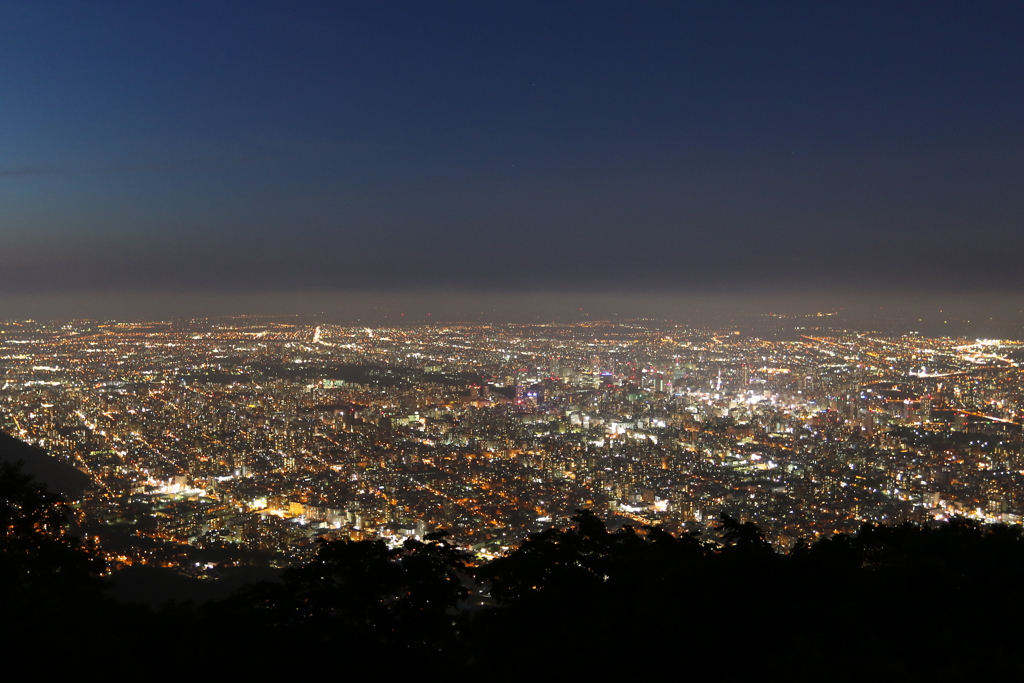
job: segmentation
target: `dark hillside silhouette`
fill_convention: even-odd
[[[857,532],[800,543],[787,555],[774,552],[755,523],[722,515],[711,539],[695,534],[674,536],[654,527],[609,529],[592,511],[578,510],[572,527],[531,534],[509,555],[476,567],[472,556],[442,531],[392,549],[381,541],[323,541],[314,560],[285,572],[283,580],[250,585],[228,599],[199,605],[172,602],[158,609],[116,602],[103,596],[100,557],[67,532],[65,504],[13,464],[0,464],[0,614],[15,632],[8,644],[24,655],[43,657],[53,648],[86,652],[114,651],[120,664],[146,665],[157,652],[172,652],[208,672],[288,673],[311,655],[341,657],[350,673],[380,671],[381,666],[424,666],[468,674],[606,676],[618,671],[644,676],[711,670],[717,677],[858,680],[904,676],[970,678],[1024,676],[1017,645],[1022,630],[1016,616],[1024,611],[1024,533],[1020,526],[987,526],[965,519],[929,524],[863,524]],[[59,646],[49,635],[61,631]]]
[[[71,500],[79,498],[85,490],[93,487],[93,483],[87,475],[51,456],[44,450],[26,443],[0,431],[0,463],[16,464],[20,461],[24,472],[51,491]]]
[[[29,610],[63,607],[62,601],[77,601],[96,587],[95,579],[102,570],[102,561],[78,539],[66,534],[67,510],[60,496],[48,492],[21,469],[20,464],[0,463],[0,527],[4,532],[0,542],[0,606],[7,611],[22,609]]]
[[[106,614],[100,577],[104,565],[102,559],[78,539],[67,533],[67,509],[61,497],[47,491],[22,470],[20,465],[2,461],[0,466],[0,615],[5,633],[4,646],[28,659],[54,656],[55,635],[63,631],[63,624],[82,628]],[[82,645],[92,639],[85,638]]]

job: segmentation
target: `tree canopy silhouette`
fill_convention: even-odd
[[[0,466],[0,528],[3,532],[0,542],[0,610],[10,615],[19,612],[45,613],[50,610],[65,610],[99,598],[101,587],[98,578],[104,567],[102,559],[79,539],[67,534],[68,510],[60,496],[48,492],[23,472],[20,463],[2,462]]]
[[[448,540],[446,532],[434,532],[421,541],[410,538],[401,548],[390,548],[381,540],[350,541],[346,540],[321,541],[317,555],[310,563],[286,571],[282,582],[255,584],[236,597],[234,605],[247,610],[261,623],[270,628],[290,630],[314,641],[332,641],[340,638],[368,652],[399,649],[410,650],[418,656],[429,657],[455,645],[457,627],[454,610],[466,595],[471,577],[466,570],[471,554]]]

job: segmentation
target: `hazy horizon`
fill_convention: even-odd
[[[116,293],[27,297],[22,301],[5,300],[1,320],[62,320],[79,319],[149,321],[251,316],[256,318],[293,317],[307,323],[390,325],[463,322],[472,323],[570,323],[602,320],[619,321],[643,318],[686,325],[727,325],[731,323],[756,329],[787,328],[804,325],[895,332],[912,331],[930,335],[1024,338],[1024,306],[978,295],[882,296],[869,294],[840,297],[809,293],[790,293],[786,295],[713,294],[687,296],[665,293],[604,294],[579,292],[481,293],[416,291],[383,293],[321,292],[283,292],[182,297],[179,293]]]

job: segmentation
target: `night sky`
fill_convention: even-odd
[[[233,313],[310,313],[463,317],[478,315],[670,314],[703,301],[769,308],[910,302],[1021,308],[1024,196],[1024,3],[1014,2],[280,2],[57,2],[3,3],[0,11],[0,316],[161,316]]]

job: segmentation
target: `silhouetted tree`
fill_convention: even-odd
[[[716,529],[721,532],[723,546],[721,550],[723,554],[730,557],[739,556],[745,560],[762,560],[776,557],[774,550],[766,540],[762,532],[754,523],[749,521],[743,523],[727,514],[721,513],[719,517],[721,523]]]
[[[78,539],[67,533],[67,508],[60,496],[49,493],[21,470],[21,464],[0,463],[0,527],[3,531],[0,544],[0,608],[8,610],[20,608],[37,610],[60,605],[66,607],[74,603],[98,597],[101,586],[98,577],[104,566],[101,558]]]
[[[428,659],[455,645],[457,621],[455,609],[468,592],[467,552],[448,541],[446,532],[438,532],[421,541],[409,540],[400,548],[391,549],[382,541],[321,541],[317,555],[311,562],[287,571],[282,582],[257,584],[244,590],[232,600],[233,609],[248,611],[264,626],[294,638],[301,635],[310,642],[345,642],[366,653],[389,651],[393,656],[400,652]]]

